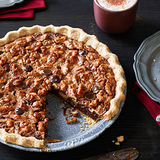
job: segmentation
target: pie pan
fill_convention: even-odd
[[[136,79],[138,83],[142,88],[148,95],[151,99],[157,102],[160,102],[160,60],[160,31],[157,32],[144,40],[137,51],[134,56],[134,61],[133,66],[135,74]]]
[[[55,27],[51,25],[50,26],[44,27],[40,26],[36,26],[29,28],[22,27],[18,31],[10,32],[1,40],[1,45],[3,45],[10,41],[15,39],[17,37],[23,36],[25,32],[25,34],[38,32],[43,31],[41,32],[48,31],[54,31],[59,33],[67,31],[66,35],[73,35],[70,37],[76,36],[76,39],[80,40],[85,37],[87,41],[83,40],[87,44],[93,45],[94,41],[94,47],[98,46],[97,47],[98,51],[104,56],[102,53],[106,53],[106,56],[114,69],[115,77],[117,81],[117,85],[115,98],[111,102],[111,106],[107,112],[108,118],[114,117],[110,121],[106,121],[107,117],[101,120],[94,125],[90,126],[80,114],[78,118],[79,122],[71,124],[66,125],[66,117],[63,116],[62,108],[62,104],[58,100],[53,98],[53,96],[47,96],[48,100],[47,111],[49,111],[47,116],[49,119],[55,117],[55,119],[49,123],[48,128],[48,139],[52,138],[61,140],[57,143],[48,143],[45,148],[41,149],[30,148],[22,147],[16,145],[12,145],[8,143],[7,144],[13,147],[24,150],[31,151],[38,151],[36,152],[44,151],[52,151],[50,152],[60,151],[73,148],[86,143],[90,141],[98,136],[113,123],[120,113],[123,103],[120,103],[125,97],[126,92],[123,91],[126,85],[125,77],[123,78],[124,73],[121,66],[119,65],[117,56],[109,52],[109,48],[102,44],[97,41],[95,36],[88,35],[80,29],[74,29],[68,26]],[[7,136],[13,138],[13,142],[2,137],[3,141],[14,143],[17,139],[19,142],[15,144],[23,144],[23,146],[37,147],[38,148],[43,147],[43,145],[37,145],[40,141],[31,141],[36,145],[28,145],[28,139],[22,136],[16,139],[14,134],[7,134]],[[106,52],[101,52],[103,48]],[[77,37],[77,33],[82,33],[78,35],[78,39]],[[108,59],[107,55],[110,57]],[[119,107],[119,103],[120,105],[120,110]]]
[[[48,114],[47,117],[55,117],[55,119],[50,122],[49,123],[47,129],[48,127],[48,139],[51,138],[60,139],[60,142],[52,143],[48,143],[44,149],[30,148],[17,145],[16,144],[6,143],[0,139],[0,142],[11,147],[22,150],[26,151],[35,152],[52,152],[63,151],[75,148],[85,144],[93,140],[99,136],[113,124],[116,120],[120,114],[124,104],[125,100],[125,99],[121,102],[119,108],[119,112],[111,119],[107,121],[103,119],[99,121],[95,124],[91,126],[90,125],[86,123],[85,117],[83,115],[79,114],[78,119],[80,121],[74,124],[66,124],[66,122],[62,109],[63,104],[56,98],[52,95],[48,95],[50,96],[47,96],[48,105],[46,106],[51,114]],[[127,91],[127,85],[124,90],[125,97],[126,97]],[[51,107],[54,105],[56,107]],[[124,74],[124,78],[126,79],[125,76]],[[83,131],[80,130],[82,129]]]

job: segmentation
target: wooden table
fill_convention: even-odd
[[[127,81],[127,97],[124,106],[120,115],[113,125],[97,138],[94,140],[82,146],[70,150],[52,153],[37,153],[22,151],[0,143],[0,159],[5,160],[23,160],[38,159],[36,160],[45,159],[81,159],[115,150],[131,147],[137,148],[140,153],[139,160],[156,160],[160,159],[160,128],[153,119],[146,108],[144,106],[131,91],[135,81],[136,81],[133,69],[133,57],[135,53],[144,39],[160,30],[160,0],[139,0],[139,6],[135,22],[132,28],[126,33],[119,35],[110,35],[105,33],[99,29],[94,20],[93,7],[93,0],[45,0],[46,5],[46,9],[42,9],[36,10],[34,19],[10,19],[0,20],[0,37],[3,37],[8,31],[15,30],[23,26],[32,26],[36,24],[45,26],[51,24],[56,26],[65,25],[81,28],[87,33],[96,35],[100,41],[108,45],[111,51],[117,55],[121,64],[124,68]],[[115,138],[121,135],[124,135],[124,141],[117,146],[112,141],[117,139]]]

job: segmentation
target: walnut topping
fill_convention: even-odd
[[[74,122],[78,121],[77,118],[75,118],[75,117],[70,119],[65,123],[70,124]]]
[[[115,91],[116,83],[112,69],[109,67],[109,63],[106,59],[99,55],[95,49],[90,46],[78,41],[57,33],[47,32],[49,33],[36,33],[28,36],[22,37],[0,48],[0,124],[0,128],[5,128],[6,132],[11,133],[16,133],[26,137],[34,137],[38,139],[44,139],[47,125],[49,121],[46,117],[46,94],[53,89],[64,95],[68,98],[70,98],[71,112],[73,118],[67,119],[67,124],[78,121],[76,117],[78,113],[77,110],[96,120],[100,118],[109,110],[110,105],[110,101],[115,95]]]

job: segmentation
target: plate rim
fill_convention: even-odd
[[[139,59],[140,59],[142,54],[144,53],[145,49],[149,42],[150,42],[154,39],[158,37],[159,37],[160,40],[160,31],[157,31],[157,32],[153,34],[145,39],[143,41],[134,55],[133,69],[134,69],[136,79],[141,88],[145,91],[150,98],[155,101],[160,103],[160,97],[157,97],[153,92],[143,80],[141,76],[141,73],[139,67],[140,62]]]

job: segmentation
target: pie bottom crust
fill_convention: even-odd
[[[102,56],[107,59],[110,64],[111,68],[112,68],[115,75],[115,79],[117,84],[116,89],[116,94],[114,98],[110,101],[110,109],[103,115],[102,119],[110,120],[108,119],[110,119],[119,112],[119,107],[120,103],[124,100],[125,96],[123,92],[126,85],[126,82],[124,78],[123,79],[124,71],[120,64],[119,66],[119,61],[117,56],[109,51],[109,48],[104,44],[98,41],[97,37],[93,35],[90,35],[86,33],[81,29],[77,28],[73,28],[68,26],[64,26],[56,27],[52,25],[46,26],[46,27],[35,25],[37,26],[29,27],[23,27],[19,29],[16,31],[12,31],[7,33],[4,38],[0,39],[0,46],[2,46],[8,43],[13,41],[18,38],[23,36],[35,33],[38,33],[53,32],[62,34],[79,41],[83,41],[85,44],[90,45]],[[23,137],[20,135],[13,133],[7,133],[4,129],[0,129],[0,137],[3,141],[28,147],[42,148],[45,144],[44,140],[39,140],[33,137]]]

